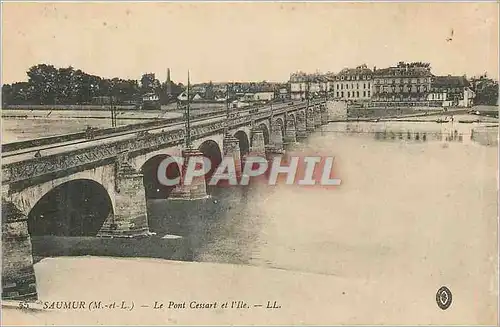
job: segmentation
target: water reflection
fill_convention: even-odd
[[[144,240],[105,240],[94,241],[77,254],[102,254],[104,248],[134,249],[125,255],[252,265],[353,277],[371,277],[375,274],[401,274],[404,268],[413,273],[441,275],[441,270],[461,271],[462,260],[466,254],[471,267],[487,262],[476,255],[483,250],[473,249],[461,256],[450,256],[447,249],[451,245],[467,252],[472,238],[477,242],[489,241],[489,232],[496,229],[496,190],[497,151],[495,147],[486,147],[479,144],[494,144],[496,127],[487,133],[476,125],[394,122],[374,123],[333,123],[325,126],[291,148],[295,153],[318,153],[335,156],[334,170],[342,180],[342,185],[334,189],[257,185],[210,189],[211,198],[195,201],[172,201],[161,199],[148,201],[149,227],[157,236]],[[472,192],[465,185],[471,186],[481,192]],[[53,248],[62,248],[58,242]],[[173,235],[183,237],[172,240]]]
[[[250,256],[249,250],[258,234],[257,224],[255,224],[254,216],[248,209],[248,203],[252,200],[250,195],[252,186],[241,186],[228,188],[209,188],[210,198],[201,200],[189,201],[148,200],[148,210],[150,229],[158,235],[178,235],[184,237],[186,247],[189,254],[187,257],[196,261],[207,261],[233,263],[248,263]]]
[[[389,241],[375,236],[371,249],[351,244],[352,240],[342,240],[342,230],[337,230],[335,226],[342,226],[351,230],[352,237],[362,244],[366,242],[362,236],[364,232],[377,233],[374,221],[396,224],[399,233],[408,233],[407,224],[403,221],[393,222],[394,215],[403,217],[428,216],[433,210],[441,212],[443,206],[452,211],[456,209],[445,195],[456,187],[445,177],[451,165],[462,162],[455,170],[457,174],[467,174],[469,167],[479,164],[473,158],[486,148],[440,146],[445,142],[463,143],[465,135],[470,134],[472,126],[465,127],[431,123],[334,123],[323,127],[303,142],[294,145],[294,151],[313,152],[324,150],[340,159],[339,168],[343,174],[343,184],[338,190],[330,191],[318,189],[305,191],[296,187],[272,187],[252,186],[210,190],[211,199],[181,204],[164,201],[149,201],[150,228],[159,235],[176,234],[184,237],[191,253],[189,260],[258,265],[327,273],[345,273],[343,263],[350,262],[355,266],[364,265],[376,270],[376,265],[388,255],[400,249]],[[430,186],[434,191],[428,190],[428,178],[443,180],[442,184]],[[449,204],[442,204],[437,208],[432,205],[434,199],[447,199]],[[420,207],[421,191],[425,191],[426,206]],[[402,208],[392,200],[398,199],[409,206]],[[481,203],[468,200],[473,202],[472,208],[481,208]],[[414,144],[420,144],[418,153],[412,150]],[[376,251],[381,256],[372,258],[371,251]],[[338,259],[334,262],[327,258],[333,254]],[[369,171],[377,171],[376,179]],[[385,182],[381,184],[373,184],[373,180]],[[355,260],[365,260],[363,265]]]
[[[424,142],[430,141],[451,142],[464,142],[466,136],[470,136],[469,139],[473,140],[485,145],[495,145],[495,140],[498,126],[491,126],[488,131],[485,127],[471,125],[466,126],[457,124],[433,124],[432,122],[422,123],[407,123],[390,122],[386,123],[371,124],[369,123],[348,123],[343,126],[339,123],[330,131],[351,136],[359,136],[364,137],[373,135],[373,139],[380,141],[387,141],[400,140]],[[474,139],[474,131],[476,131],[476,136]]]

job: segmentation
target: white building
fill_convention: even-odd
[[[476,94],[469,88],[469,83],[464,76],[453,76],[450,75],[446,76],[432,76],[431,91],[427,96],[427,100],[436,105],[439,105],[445,107],[451,106],[458,107],[471,107]]]
[[[297,72],[299,73],[295,73],[290,76],[290,98],[293,100],[301,100],[306,98],[307,91],[308,85],[308,81],[307,83],[308,78],[307,74],[306,74],[302,72]]]
[[[203,100],[203,97],[198,93],[194,93],[190,92],[190,100],[193,101],[199,101]],[[183,102],[188,100],[187,93],[187,91],[183,91],[177,98],[178,100]]]
[[[465,87],[467,88],[464,88],[464,94],[463,99],[460,99],[458,105],[460,107],[471,107],[473,104],[473,99],[474,99],[476,95],[474,91],[472,91],[469,87]]]
[[[307,74],[302,72],[298,72],[291,75],[290,80],[290,96],[292,100],[301,100],[306,99],[308,94],[311,97],[315,97],[324,96],[326,92],[330,92],[331,85],[328,78],[323,75],[318,73],[314,74]]]
[[[234,108],[241,108],[250,106],[250,103],[239,100],[235,100],[231,102],[231,107]]]
[[[332,93],[335,99],[351,101],[367,101],[371,99],[373,86],[372,77],[373,72],[364,65],[351,69],[345,68],[335,76],[334,88]]]
[[[254,101],[271,101],[275,96],[274,92],[258,92],[254,93]]]

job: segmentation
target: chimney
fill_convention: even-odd
[[[373,69],[374,73],[376,70],[376,66],[374,66]]]

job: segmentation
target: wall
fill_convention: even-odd
[[[342,120],[347,119],[347,105],[345,102],[341,101],[327,101],[327,105],[326,103],[329,119],[334,120]]]
[[[272,92],[257,92],[259,93],[255,93],[253,97],[253,100],[259,101],[261,100],[268,101],[273,99],[274,97],[274,93]]]
[[[86,104],[84,105],[9,105],[4,107],[4,109],[15,109],[36,110],[97,110],[110,111],[110,105],[92,105]],[[137,108],[133,105],[116,105],[115,108],[122,110],[131,110]]]
[[[497,146],[498,144],[498,127],[479,127],[477,128],[473,128],[472,130],[472,134],[471,139],[483,145]]]

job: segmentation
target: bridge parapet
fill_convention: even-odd
[[[16,184],[20,188],[36,183],[35,178],[51,174],[55,174],[73,169],[88,169],[107,162],[111,163],[119,153],[127,152],[132,156],[148,152],[155,149],[165,148],[178,145],[184,142],[185,133],[183,127],[179,126],[178,129],[148,133],[143,135],[139,138],[133,136],[113,142],[94,145],[59,153],[6,164],[2,166],[2,184]],[[225,122],[221,121],[195,125],[192,129],[191,134],[193,138],[199,138],[223,132]],[[230,128],[246,125],[251,125],[253,121],[268,119],[272,112],[268,111],[242,117],[233,118],[230,122]],[[273,110],[273,115],[279,115],[287,112],[300,110],[306,108],[307,104],[302,103]],[[315,103],[311,103],[310,106],[324,102],[319,101]]]

